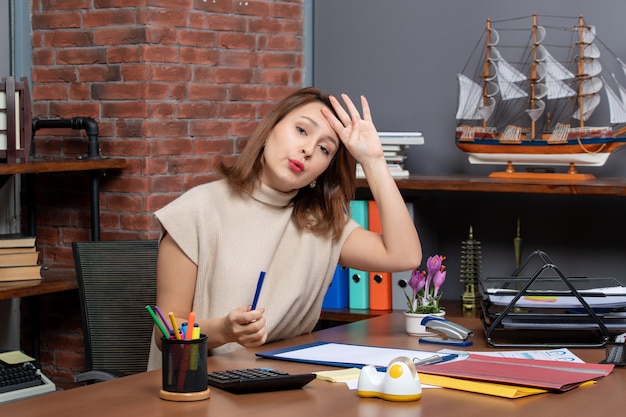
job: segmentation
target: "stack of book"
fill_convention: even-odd
[[[410,145],[420,145],[424,143],[424,138],[422,132],[378,132],[380,137],[387,164],[393,177],[400,178],[405,178],[409,176],[409,171],[404,168],[408,150]],[[357,163],[357,169],[356,174],[357,178],[364,178],[365,176],[361,166]]]
[[[41,266],[38,262],[39,253],[36,249],[35,242],[37,237],[21,234],[5,234],[0,236],[0,282],[5,281],[11,281],[35,279],[41,279]]]

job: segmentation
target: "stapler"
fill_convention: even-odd
[[[441,317],[427,316],[422,320],[421,324],[425,326],[427,330],[432,330],[443,334],[446,337],[424,337],[419,339],[419,342],[459,346],[469,346],[473,344],[472,340],[468,340],[469,337],[473,336],[473,332],[466,328]]]

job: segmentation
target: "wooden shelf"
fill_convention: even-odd
[[[3,299],[17,298],[51,293],[75,289],[77,288],[77,281],[74,269],[66,269],[42,270],[42,279],[37,280],[4,281],[0,283],[0,300]]]
[[[552,181],[509,179],[496,179],[485,176],[481,177],[460,175],[440,176],[412,175],[407,178],[397,178],[396,182],[401,191],[454,191],[477,192],[526,193],[572,195],[597,195],[626,196],[626,178],[604,178],[586,181]],[[363,189],[368,188],[367,181],[363,179],[357,179],[357,187]]]
[[[65,172],[74,171],[86,171],[104,169],[120,169],[126,167],[126,160],[123,158],[113,158],[103,157],[91,159],[75,157],[45,157],[41,156],[33,158],[27,163],[18,163],[12,164],[0,163],[0,175],[7,175],[37,173]]]
[[[342,322],[344,323],[357,321],[382,315],[391,313],[393,310],[380,310],[358,309],[352,309],[347,308],[343,309],[323,309],[320,316],[320,320],[336,322]]]
[[[323,309],[320,316],[320,320],[329,322],[346,323],[362,320],[396,312],[395,310],[384,310],[354,309],[346,308],[344,309]],[[442,300],[441,305],[446,310],[446,314],[449,315],[467,317],[480,317],[480,308],[476,308],[475,310],[467,310],[462,308],[462,304],[460,300],[451,300]]]

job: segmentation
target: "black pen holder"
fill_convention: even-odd
[[[200,335],[199,339],[183,340],[162,338],[162,388],[160,392],[160,398],[172,401],[195,401],[209,398],[210,394],[207,376],[207,360],[208,352],[206,335]]]
[[[612,342],[606,342],[606,359],[602,361],[602,363],[611,364],[618,366],[626,366],[626,343]]]

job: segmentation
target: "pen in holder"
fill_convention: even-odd
[[[210,391],[207,378],[207,335],[200,335],[199,338],[185,340],[162,338],[162,387],[159,398],[172,401],[196,401],[210,398]]]

